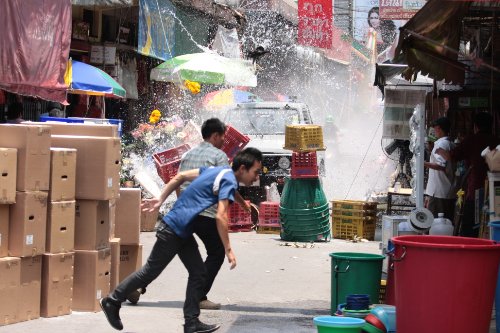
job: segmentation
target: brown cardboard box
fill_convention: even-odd
[[[98,312],[100,310],[99,299],[109,294],[110,288],[111,250],[109,248],[96,251],[75,251],[74,289],[73,292],[73,310]]]
[[[45,125],[50,127],[52,135],[66,135],[87,136],[110,137],[118,137],[118,126],[116,125],[105,124],[77,123],[50,122],[49,122],[29,122],[29,124],[38,124]]]
[[[141,215],[140,230],[141,232],[145,232],[154,231],[155,229],[156,224],[158,220],[159,214],[159,209],[157,209],[152,212],[145,211],[141,211]]]
[[[18,322],[17,304],[17,300],[19,300],[20,292],[20,280],[21,276],[20,271],[20,263],[21,259],[17,257],[5,257],[0,259],[0,326]]]
[[[56,147],[77,148],[76,177],[76,191],[75,196],[77,199],[98,200],[107,200],[115,198],[119,195],[119,178],[121,155],[121,143],[119,138],[103,137],[77,136],[66,136],[52,135],[52,146]]]
[[[4,205],[0,204],[0,258],[8,256],[8,248],[9,228],[9,205]]]
[[[15,203],[16,182],[17,176],[17,149],[13,148],[0,148],[0,204],[8,204]]]
[[[109,247],[109,234],[110,230],[109,209],[109,201],[83,200],[76,200],[75,225],[75,250],[97,250]]]
[[[68,148],[51,148],[50,190],[49,191],[49,195],[50,201],[70,201],[75,200],[76,170],[76,159],[77,153],[76,149]]]
[[[18,304],[18,317],[19,321],[24,321],[40,318],[41,281],[42,259],[42,255],[31,257],[21,257],[20,282],[20,296]]]
[[[17,148],[17,172],[16,191],[49,191],[50,150],[51,139],[50,132],[50,127],[43,125],[26,125],[0,124],[0,147]]]
[[[75,234],[75,201],[62,201],[60,202],[53,202],[49,203],[47,223],[46,251],[52,253],[74,252]]]
[[[120,245],[120,282],[133,273],[142,267],[142,254],[143,244],[138,244],[136,245]]]
[[[110,240],[111,258],[110,281],[110,290],[114,290],[119,283],[120,282],[119,278],[120,278],[119,272],[121,271],[119,270],[120,264],[120,238],[113,238],[111,239]]]
[[[121,244],[139,244],[140,228],[140,218],[141,210],[140,206],[141,202],[141,190],[138,188],[120,188],[120,197],[116,201],[116,211],[115,232],[115,236],[121,239]]]
[[[116,208],[116,199],[113,199],[109,200],[109,210],[110,230],[110,239],[113,238],[115,238],[115,234]]]
[[[45,253],[47,210],[47,200],[48,196],[47,192],[35,191],[37,192],[16,192],[16,203],[10,206],[9,229],[9,255],[14,256],[33,256]]]
[[[41,299],[41,306],[40,313],[42,317],[52,317],[70,314],[71,312],[73,289],[74,254],[74,253],[63,253],[59,254],[43,254],[42,276]]]

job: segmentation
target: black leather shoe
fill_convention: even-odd
[[[208,333],[213,332],[219,329],[221,325],[211,324],[206,324],[202,322],[197,318],[186,322],[184,326],[184,333]]]
[[[123,330],[123,325],[119,315],[119,312],[121,307],[121,303],[113,300],[109,297],[105,297],[99,300],[100,305],[110,325],[117,330]]]

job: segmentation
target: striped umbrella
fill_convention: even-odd
[[[109,75],[100,69],[96,67],[80,62],[69,59],[67,65],[66,71],[64,76],[65,82],[68,86],[68,93],[99,96],[120,98],[124,98],[126,96],[126,92],[124,88]]]

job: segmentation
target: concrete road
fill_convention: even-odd
[[[219,333],[286,332],[303,333],[316,331],[311,319],[316,315],[329,315],[330,303],[331,262],[329,254],[333,252],[356,252],[379,253],[378,242],[355,243],[339,240],[334,240],[328,243],[315,243],[305,248],[280,241],[278,235],[263,235],[252,232],[231,234],[232,246],[237,257],[238,266],[232,271],[225,262],[209,296],[211,300],[222,303],[222,309],[217,311],[202,311],[200,319],[208,323],[222,323]],[[149,287],[137,306],[125,304],[122,308],[121,315],[124,325],[124,332],[164,332],[173,333],[182,332],[183,317],[182,308],[187,280],[187,274],[180,261],[176,258],[156,281]],[[1,327],[0,333],[43,333],[47,332],[96,333],[113,332],[102,313],[74,312],[70,315],[53,318],[43,318]],[[141,241],[144,245],[144,261],[149,253],[155,239],[154,233],[141,233]],[[204,249],[200,242],[202,254]]]

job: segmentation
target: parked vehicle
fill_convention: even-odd
[[[285,178],[290,176],[292,152],[288,150],[284,150],[286,125],[297,124],[313,124],[309,108],[304,103],[286,102],[256,102],[238,104],[227,111],[224,121],[252,139],[245,147],[255,147],[263,152],[263,162],[262,173],[258,182],[247,188],[239,187],[242,195],[256,204],[266,200],[266,186],[276,183],[280,195],[283,188]],[[320,168],[320,173],[324,174],[324,154],[319,152],[318,161]]]

